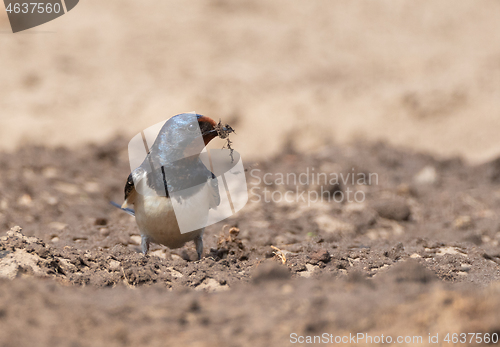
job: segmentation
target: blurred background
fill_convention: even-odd
[[[379,141],[425,151],[444,157],[459,155],[474,163],[486,161],[500,154],[500,55],[500,1],[392,1],[362,2],[322,0],[308,1],[219,0],[182,2],[178,1],[85,0],[69,13],[53,21],[25,32],[12,34],[2,2],[0,11],[0,150],[12,150],[27,143],[75,146],[90,142],[103,143],[118,134],[130,138],[141,130],[179,113],[194,111],[231,124],[237,131],[233,145],[244,157],[261,158],[277,153],[287,141],[293,140],[299,150],[310,151],[329,143],[343,143],[360,140]]]

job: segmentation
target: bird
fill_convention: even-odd
[[[171,117],[163,126],[141,165],[131,172],[127,179],[124,190],[125,199],[122,205],[112,204],[135,217],[141,236],[141,247],[143,255],[147,255],[151,243],[161,244],[173,249],[179,248],[189,241],[194,241],[198,258],[200,260],[203,252],[203,237],[204,227],[184,233],[180,229],[173,203],[189,208],[189,218],[198,219],[203,223],[203,218],[207,218],[209,209],[216,209],[220,202],[220,198],[217,177],[204,165],[199,156],[205,146],[222,132],[235,131],[229,126],[223,127],[210,117],[192,113],[183,113]],[[193,197],[196,201],[195,206],[191,202]]]

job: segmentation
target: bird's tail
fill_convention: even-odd
[[[129,208],[122,208],[121,205],[118,204],[113,201],[110,201],[110,203],[114,206],[127,213],[130,215],[135,216],[135,211],[133,209]]]

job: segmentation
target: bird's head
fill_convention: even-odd
[[[176,160],[192,156],[198,155],[207,144],[213,139],[219,135],[218,125],[214,120],[209,117],[192,113],[183,113],[170,118],[164,125],[160,131],[156,140],[151,149],[152,153],[162,157],[162,163],[166,160]]]

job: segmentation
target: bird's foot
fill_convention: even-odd
[[[194,239],[194,240],[196,247],[197,254],[198,256],[198,260],[200,260],[203,252],[203,240],[202,235],[199,236]]]
[[[141,235],[141,247],[143,255],[146,256],[149,250],[149,248],[150,242],[148,237],[144,235]]]

